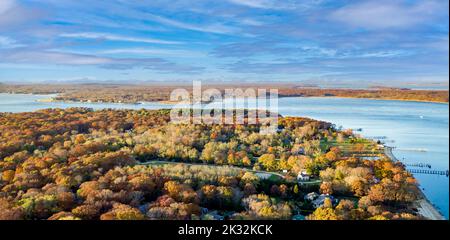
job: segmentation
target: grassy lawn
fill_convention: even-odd
[[[341,142],[335,140],[331,141],[322,140],[320,146],[323,151],[326,151],[331,148],[335,147],[339,148],[343,157],[353,157],[351,156],[360,157],[373,157],[378,156],[383,153],[383,149],[379,149],[376,142],[367,139],[355,138],[350,139],[346,139]]]

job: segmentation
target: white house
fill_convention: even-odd
[[[310,180],[310,176],[307,172],[306,170],[303,170],[299,172],[297,178],[298,181],[308,181]]]
[[[334,197],[330,195],[326,194],[321,194],[318,198],[313,201],[312,202],[312,203],[314,207],[314,208],[318,208],[324,205],[324,203],[326,199],[329,199],[333,202],[335,202]]]
[[[319,197],[319,194],[315,192],[310,192],[312,193],[308,193],[304,198],[305,200],[313,202],[311,201],[313,201]]]

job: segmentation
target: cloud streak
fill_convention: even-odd
[[[404,28],[410,27],[426,23],[426,20],[432,18],[437,14],[442,14],[442,2],[440,3],[433,1],[420,1],[410,6],[406,4],[401,4],[401,1],[367,1],[361,3],[345,6],[331,13],[330,19],[344,23],[354,27],[360,27],[370,29]]]
[[[93,55],[51,51],[18,50],[18,51],[10,50],[6,51],[0,52],[0,63],[29,64],[49,64],[53,65],[82,66],[97,66],[101,68],[115,70],[124,70],[136,68],[146,69],[162,73],[171,73],[175,72],[180,73],[197,73],[203,70],[205,68],[178,64],[159,58],[119,58],[101,57]]]
[[[2,0],[4,1],[0,2],[0,15],[1,15],[5,14],[16,6],[16,4],[14,0]]]
[[[169,41],[149,38],[145,38],[133,37],[123,36],[106,33],[86,32],[83,32],[79,33],[66,33],[60,34],[60,37],[69,38],[87,39],[104,40],[114,41],[131,42],[145,43],[160,44],[167,44],[171,45],[176,44],[182,44],[182,42],[174,41]]]
[[[294,6],[290,0],[283,1],[269,0],[228,0],[229,2],[234,4],[253,8],[266,9],[292,9],[295,7]]]
[[[166,25],[182,29],[201,32],[220,34],[230,34],[234,33],[238,31],[238,29],[234,27],[225,25],[220,23],[206,24],[199,25],[175,20],[160,16],[151,14],[147,14],[148,18],[153,21]]]
[[[149,48],[117,48],[115,49],[111,49],[100,51],[97,53],[104,54],[126,54],[147,55],[163,55],[167,56],[184,57],[204,57],[208,54],[206,54],[202,52],[186,50],[169,49]]]
[[[0,49],[16,48],[25,46],[25,45],[18,43],[14,40],[8,37],[0,35]]]
[[[30,13],[23,8],[14,0],[2,0],[0,3],[0,27],[3,29],[10,28],[16,25],[17,24],[24,22],[29,18],[31,18],[33,14]]]

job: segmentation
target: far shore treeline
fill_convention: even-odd
[[[181,88],[192,90],[192,86],[188,85],[151,84],[143,85],[109,84],[0,84],[0,93],[51,94],[59,94],[52,100],[56,101],[97,102],[132,103],[162,101],[168,101],[170,94],[174,89]],[[381,87],[365,89],[352,89],[305,87],[300,85],[275,83],[273,84],[247,84],[235,85],[219,84],[204,86],[210,88],[216,88],[221,90],[239,87],[243,89],[250,88],[278,89],[280,97],[328,97],[361,98],[410,101],[449,103],[449,94],[448,90],[415,90],[403,88],[391,88]]]

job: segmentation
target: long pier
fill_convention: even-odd
[[[433,204],[431,203],[422,190],[422,189],[418,188],[421,194],[421,198],[417,201],[419,205],[418,210],[419,210],[419,214],[429,219],[434,220],[445,220],[445,218]],[[449,172],[448,170],[444,171],[439,171],[428,169],[407,169],[407,171],[411,173],[422,174],[432,174],[445,175],[448,177]],[[392,161],[396,161],[400,162],[394,155],[392,152],[393,147],[391,147],[385,146],[384,149],[385,155],[391,159]]]
[[[407,169],[408,172],[415,174],[423,174],[438,175],[445,176],[449,177],[449,170],[442,171],[442,170],[422,169]],[[384,146],[386,147],[384,148],[386,156],[387,156],[393,161],[397,162],[401,162],[400,160],[396,158],[392,152],[393,147]],[[426,164],[418,163],[416,164],[405,164],[405,166],[414,167],[426,167],[431,168],[431,166],[430,164]]]
[[[425,168],[429,168],[429,169],[431,168],[431,164],[418,163],[415,163],[411,164],[403,164],[407,167],[414,167]]]
[[[449,175],[449,170],[443,171],[438,170],[420,169],[407,169],[408,172],[416,174],[422,174],[439,175],[444,175],[448,177]]]

